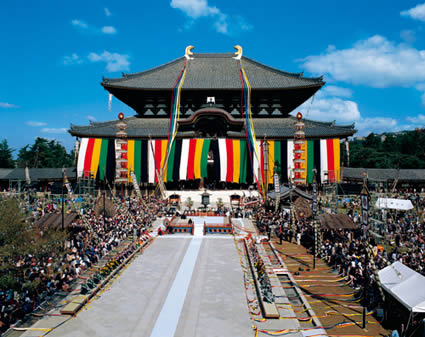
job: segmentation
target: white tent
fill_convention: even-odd
[[[384,268],[378,272],[380,280],[384,289],[395,298],[409,310],[413,313],[425,313],[425,277],[401,263],[397,261],[391,265]]]
[[[410,200],[399,199],[389,198],[378,198],[376,202],[375,207],[382,209],[389,209],[404,210],[408,210],[413,209],[413,206]]]

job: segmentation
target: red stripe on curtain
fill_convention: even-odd
[[[326,140],[327,148],[327,153],[328,173],[328,179],[330,183],[335,182],[335,173],[334,158],[334,154],[333,139],[328,139]]]
[[[226,143],[227,161],[227,166],[226,181],[229,182],[233,182],[233,141],[230,139],[226,139]]]
[[[91,164],[94,146],[95,140],[94,138],[89,138],[87,148],[85,155],[84,164],[84,176],[87,177],[89,176],[91,169]]]
[[[187,179],[194,179],[194,165],[196,146],[196,139],[190,139],[189,146],[189,151],[187,167]]]
[[[161,163],[162,153],[161,155],[162,145],[161,140],[155,140],[155,145],[154,149],[155,153],[154,152],[155,164],[155,183],[158,183],[158,175],[162,174],[161,173]]]

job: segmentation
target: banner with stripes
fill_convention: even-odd
[[[127,142],[127,146],[128,172],[129,182],[132,182],[131,174],[129,173],[133,172],[136,177],[136,180],[143,183],[148,182],[148,173],[147,169],[148,165],[148,140],[133,140],[129,139]]]
[[[114,142],[113,140],[97,138],[82,138],[80,145],[77,164],[77,173],[78,177],[87,177],[91,176],[96,179],[105,180],[105,174],[108,181],[113,181],[115,173],[115,153]]]
[[[340,139],[322,139],[320,140],[306,140],[301,147],[305,152],[299,157],[304,160],[303,167],[298,167],[305,169],[305,173],[302,177],[308,185],[313,182],[313,169],[317,169],[317,181],[327,183],[339,182],[341,180],[340,155]],[[262,150],[264,141],[257,141],[258,145],[261,150],[261,158],[260,162],[254,161],[254,170],[260,170],[260,174],[263,180],[271,184],[273,183],[273,175],[276,170],[280,176],[282,182],[287,182],[293,176],[294,162],[295,157],[294,150],[295,149],[293,140],[267,140],[269,155],[268,161],[269,165],[266,179],[264,169],[264,155]]]
[[[210,152],[214,161],[213,166],[213,171],[217,182],[224,182],[254,184],[254,174],[262,177],[262,181],[272,184],[274,171],[278,173],[282,182],[286,182],[293,176],[294,162],[294,140],[267,140],[269,151],[268,161],[269,167],[266,178],[264,173],[263,140],[257,140],[257,145],[260,150],[260,159],[253,155],[252,162],[249,155],[248,142],[244,139],[212,139],[197,138],[193,139],[175,139],[171,145],[167,162],[167,139],[143,140],[128,139],[127,143],[128,175],[130,183],[132,171],[139,183],[158,183],[158,177],[162,175],[164,182],[208,178],[208,157]],[[304,178],[306,183],[310,184],[313,180],[313,168],[317,170],[317,183],[327,182],[331,183],[340,181],[341,177],[340,158],[340,139],[323,139],[311,140],[307,139],[303,147],[304,151],[303,158],[306,171]],[[77,166],[78,177],[91,175],[97,179],[103,180],[105,175],[109,181],[113,181],[115,166],[115,149],[113,140],[94,138],[82,138],[80,147]]]

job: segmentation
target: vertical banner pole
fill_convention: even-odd
[[[365,282],[363,299],[365,303],[364,302],[363,309],[363,321],[362,328],[365,329],[367,324],[366,316],[368,302],[367,301],[368,286],[369,280],[367,272],[367,266],[369,262],[369,253],[368,249],[369,243],[368,218],[369,204],[369,197],[367,187],[367,176],[364,172],[363,185],[361,195],[362,222],[364,233],[365,245],[366,249],[365,256],[365,276],[366,282]]]

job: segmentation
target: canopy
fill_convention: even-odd
[[[57,228],[61,227],[62,223],[62,217],[61,213],[49,213],[47,214],[46,214],[37,221],[35,225],[39,227],[49,228],[49,229],[53,228]],[[68,214],[64,214],[64,227],[70,227],[73,222],[78,218],[78,214],[74,213],[70,213]]]
[[[425,277],[396,260],[396,262],[391,265],[384,268],[378,272],[380,280],[384,289],[402,304],[410,311],[416,313],[425,313],[425,292],[422,290],[425,289]]]
[[[325,229],[342,229],[353,230],[358,228],[358,227],[348,215],[344,214],[323,214],[319,216],[320,224],[321,222],[321,227]]]
[[[388,209],[405,210],[409,210],[413,208],[413,206],[410,200],[399,199],[387,198],[378,198],[376,202],[375,207],[383,209]]]
[[[311,200],[313,199],[311,195],[301,190],[296,187],[292,186],[281,185],[280,188],[280,198],[282,199],[289,198],[292,196],[300,196],[306,199]],[[275,193],[276,192],[272,191],[268,193],[268,196],[273,199],[275,199]]]

